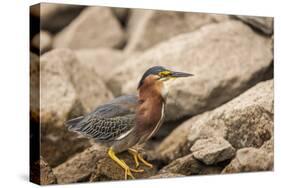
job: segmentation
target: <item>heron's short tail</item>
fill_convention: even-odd
[[[78,125],[79,127],[79,122],[85,117],[81,116],[67,121],[66,120],[65,125],[68,129],[68,130],[75,131],[77,127]]]

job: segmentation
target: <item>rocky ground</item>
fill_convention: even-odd
[[[115,97],[124,94],[136,93],[136,84],[146,69],[154,65],[162,65],[177,70],[193,73],[195,76],[189,79],[175,80],[168,97],[165,123],[159,132],[143,147],[142,152],[146,159],[155,166],[151,169],[142,165],[143,173],[134,173],[135,178],[161,178],[193,175],[230,173],[273,170],[274,154],[273,122],[274,116],[273,49],[273,19],[261,17],[230,16],[214,14],[192,13],[100,7],[91,7],[51,4],[41,4],[40,10],[36,7],[31,8],[31,18],[37,22],[41,14],[41,31],[37,33],[31,32],[31,110],[31,126],[37,126],[40,117],[41,141],[41,159],[37,162],[41,169],[40,179],[42,184],[89,182],[124,179],[124,172],[106,156],[106,148],[66,130],[62,122],[88,112]],[[125,152],[120,155],[130,166],[134,167],[132,156]],[[40,107],[38,100],[40,88]],[[40,87],[38,78],[40,72]]]

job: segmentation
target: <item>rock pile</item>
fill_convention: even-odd
[[[41,15],[42,26],[39,32],[30,38],[33,49],[39,50],[31,54],[30,74],[31,78],[31,102],[30,111],[32,122],[40,121],[41,137],[41,158],[38,162],[41,167],[42,176],[37,178],[43,184],[89,182],[124,179],[124,171],[107,157],[105,147],[67,131],[64,125],[65,120],[87,113],[118,95],[136,93],[136,86],[144,71],[151,66],[160,65],[173,69],[193,73],[195,77],[176,80],[171,87],[167,103],[165,124],[162,128],[161,136],[157,135],[143,146],[143,156],[154,165],[153,169],[142,165],[143,173],[133,173],[136,178],[160,178],[207,174],[230,173],[273,170],[273,132],[274,109],[273,52],[273,18],[234,16],[149,10],[136,10],[117,8],[76,6],[42,3],[40,7],[31,9],[32,16],[37,18]],[[125,152],[118,155],[134,168],[134,161],[131,155]]]

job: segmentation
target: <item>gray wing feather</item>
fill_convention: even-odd
[[[122,96],[117,98],[113,100],[108,103],[98,107],[92,112],[82,117],[77,118],[67,121],[66,125],[70,131],[77,132],[87,137],[93,138],[97,140],[106,141],[111,141],[117,139],[121,135],[125,133],[131,129],[135,124],[135,113],[137,102],[137,97],[132,95],[127,96]]]

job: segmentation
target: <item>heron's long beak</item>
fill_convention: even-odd
[[[171,76],[176,78],[181,77],[186,77],[193,76],[193,74],[181,72],[172,72]]]

